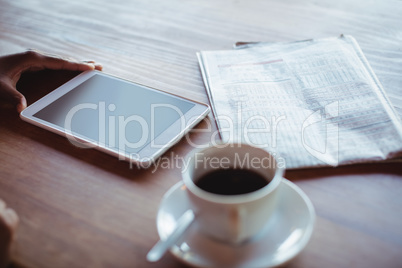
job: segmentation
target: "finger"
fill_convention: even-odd
[[[17,112],[19,113],[21,112],[26,108],[27,104],[25,97],[13,86],[11,85],[12,81],[7,81],[7,79],[3,79],[5,80],[0,80],[0,98],[5,100],[11,103],[16,106]]]
[[[17,214],[14,210],[10,208],[6,208],[6,209],[3,213],[3,217],[7,225],[13,230],[15,230],[17,227],[19,222],[19,218]]]
[[[60,57],[47,55],[32,50],[25,52],[26,60],[23,67],[22,66],[23,71],[34,70],[36,71],[45,69],[60,70],[81,71],[94,70],[96,66],[92,63],[79,62],[71,60],[67,60]]]
[[[69,57],[65,57],[47,53],[40,51],[35,51],[38,53],[42,55],[51,59],[60,59],[65,61],[65,62],[78,64],[83,65],[89,65],[92,69],[92,65],[96,71],[97,70],[101,71],[103,68],[102,64],[98,63],[97,63],[93,60],[87,60],[79,61],[73,58]],[[86,70],[87,66],[84,66],[84,71]]]
[[[102,71],[103,67],[102,64],[98,63],[94,62],[96,61],[90,60],[86,60],[82,62],[87,63],[94,64],[95,67],[95,71],[96,70]]]
[[[17,112],[20,113],[27,107],[27,103],[25,98],[22,94],[21,96],[21,100],[20,98],[19,101],[16,105]]]
[[[44,69],[60,70],[81,71],[94,70],[96,66],[92,63],[82,63],[69,60],[65,60],[65,59],[46,56],[42,56],[42,58],[40,62],[39,61],[40,66]]]
[[[103,66],[100,64],[95,64],[95,70],[102,71],[103,70]]]
[[[41,52],[37,50],[32,50],[32,49],[25,52],[25,56],[28,60],[23,69],[23,71],[29,71],[27,70],[36,71],[46,69],[61,70],[61,69],[75,71],[100,70],[99,71],[103,69],[102,65],[92,60],[89,60],[80,62],[74,59],[54,55],[47,53]]]

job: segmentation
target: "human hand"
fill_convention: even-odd
[[[10,248],[19,220],[18,216],[13,209],[7,207],[4,201],[0,200],[0,268],[6,267],[9,261],[10,255]]]
[[[29,71],[37,71],[45,69],[78,71],[97,70],[102,70],[102,66],[92,61],[84,62],[76,62],[78,61],[64,59],[56,56],[47,55],[33,50],[30,50],[25,52],[2,56],[0,58],[0,99],[5,100],[16,106],[16,108],[19,113],[26,108],[27,105],[25,97],[16,89],[16,85],[22,73]]]

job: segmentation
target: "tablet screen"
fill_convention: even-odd
[[[120,148],[123,139],[126,152],[134,153],[139,151],[170,126],[196,104],[181,98],[139,85],[122,80],[96,74],[64,95],[34,114],[33,116],[61,127],[111,148]]]

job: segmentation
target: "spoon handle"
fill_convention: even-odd
[[[147,256],[147,260],[150,262],[155,262],[159,260],[166,252],[184,233],[194,220],[195,216],[192,210],[188,210],[178,219],[176,227],[170,235],[164,240],[159,240],[148,253]]]

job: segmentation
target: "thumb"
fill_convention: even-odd
[[[16,93],[17,93],[14,99],[14,100],[16,104],[16,108],[18,113],[20,113],[27,107],[27,103],[25,98],[21,93],[17,91]]]
[[[6,100],[7,101],[16,106],[16,109],[19,114],[21,112],[26,108],[27,104],[25,97],[14,87],[9,83],[7,83],[4,81],[0,81],[0,99]]]

